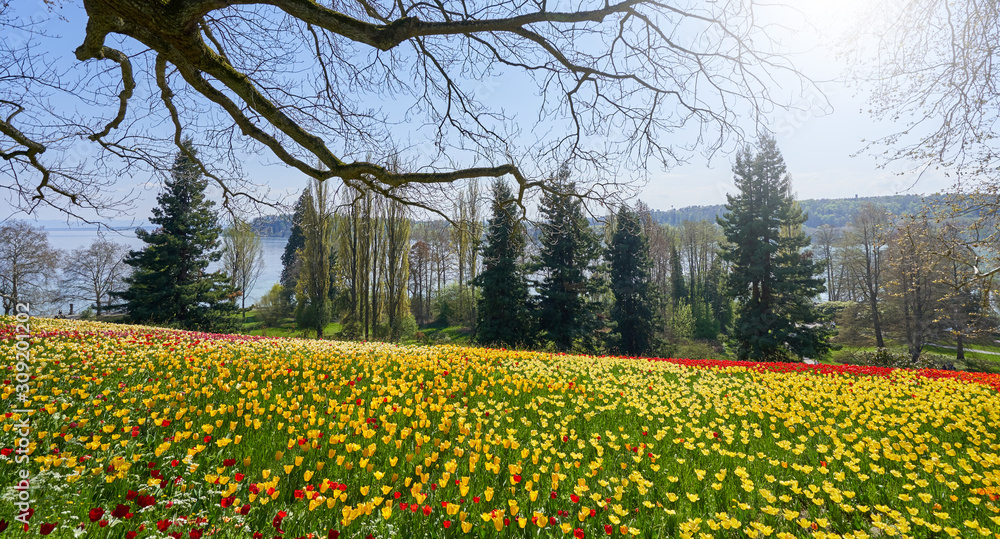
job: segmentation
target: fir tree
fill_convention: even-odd
[[[184,328],[206,331],[216,331],[231,328],[236,307],[231,301],[234,292],[223,272],[207,273],[208,264],[220,260],[219,235],[221,230],[213,210],[214,203],[205,198],[206,181],[194,162],[183,152],[178,152],[164,190],[157,196],[158,206],[152,210],[151,223],[159,227],[153,231],[136,229],[136,236],[146,244],[142,250],[130,252],[125,261],[135,271],[125,281],[129,288],[116,296],[124,300],[126,313],[131,320],[138,322],[172,323]],[[183,141],[186,151],[195,152],[190,141]]]
[[[282,269],[279,282],[286,292],[290,294],[297,284],[301,265],[298,254],[305,245],[305,235],[302,228],[302,224],[306,208],[312,204],[309,188],[305,188],[294,206],[291,232],[281,257]]]
[[[642,229],[638,214],[623,205],[615,220],[615,229],[605,255],[610,265],[610,278],[614,299],[610,314],[614,330],[609,340],[613,351],[630,356],[650,355],[655,346],[655,331],[659,324],[656,319],[657,293],[650,279],[652,264],[649,252],[649,242]]]
[[[481,247],[483,270],[472,282],[480,291],[477,303],[476,328],[476,341],[487,345],[509,347],[527,346],[533,343],[527,281],[522,263],[525,247],[524,231],[515,213],[516,209],[511,189],[507,183],[499,179],[494,182],[491,208],[492,216],[488,223],[485,242]]]
[[[570,350],[576,345],[586,348],[594,349],[598,323],[596,303],[592,298],[595,286],[589,277],[595,272],[600,245],[584,214],[582,201],[575,192],[575,185],[569,181],[568,168],[564,166],[552,183],[552,190],[545,192],[540,209],[545,221],[539,225],[541,248],[533,268],[541,274],[541,280],[534,283],[539,295],[537,318],[543,337],[560,350]]]
[[[738,155],[733,169],[738,195],[728,195],[727,213],[719,220],[728,243],[722,248],[721,257],[732,265],[728,286],[739,304],[735,323],[730,336],[739,359],[778,361],[791,357],[815,357],[831,349],[828,340],[831,334],[812,302],[813,298],[825,289],[818,276],[824,269],[805,249],[811,242],[801,228],[807,218],[792,198],[789,177],[782,157],[773,138],[761,138],[759,152],[755,156],[748,148]]]

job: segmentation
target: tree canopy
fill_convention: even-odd
[[[1000,5],[996,2],[948,2],[941,0],[899,0],[891,2],[873,2],[865,25],[853,41],[859,44],[854,62],[858,79],[872,87],[870,94],[871,112],[875,118],[891,120],[897,124],[890,134],[871,142],[873,153],[888,161],[907,162],[922,170],[941,169],[955,179],[951,195],[938,208],[943,218],[975,216],[963,234],[957,236],[942,252],[955,262],[968,266],[973,275],[985,281],[1000,274],[1000,166],[999,130],[1000,96],[996,83],[1000,70],[995,54],[1000,46]]]

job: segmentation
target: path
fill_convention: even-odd
[[[988,355],[995,355],[1000,356],[1000,352],[980,350],[963,347],[965,352],[971,352],[983,354]],[[957,346],[951,346],[931,343],[928,345],[947,349],[957,350]]]

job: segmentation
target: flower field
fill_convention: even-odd
[[[0,456],[0,536],[164,538],[233,537],[691,537],[1000,537],[1000,380],[997,376],[795,365],[573,356],[444,346],[419,347],[200,334],[134,326],[32,319],[29,381],[17,381],[16,325],[11,317],[0,319],[4,412]],[[30,473],[30,510],[20,514],[18,482]],[[18,433],[30,424],[27,457],[18,450]]]

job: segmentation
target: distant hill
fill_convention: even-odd
[[[808,218],[805,225],[811,228],[817,228],[823,225],[838,227],[845,226],[851,219],[853,214],[867,201],[882,205],[892,214],[900,215],[918,212],[924,205],[926,201],[936,200],[936,197],[927,197],[916,195],[892,195],[894,196],[862,197],[835,199],[812,199],[799,201]],[[661,224],[679,225],[684,221],[714,220],[725,212],[724,205],[713,205],[709,206],[692,206],[664,211],[656,210],[651,212],[653,220]]]
[[[287,237],[291,235],[292,223],[292,218],[291,214],[281,214],[279,215],[272,215],[257,217],[250,222],[252,227],[261,237]]]
[[[836,227],[844,227],[851,219],[853,214],[866,202],[871,202],[885,206],[890,213],[900,215],[918,212],[924,205],[925,201],[936,200],[936,198],[917,195],[894,195],[892,196],[862,197],[835,199],[811,199],[798,201],[809,217],[805,224],[808,228],[817,228],[826,224]],[[713,221],[724,213],[725,207],[721,205],[691,206],[663,211],[652,209],[651,214],[655,222],[676,226],[685,221]],[[255,230],[263,237],[288,237],[291,233],[292,224],[290,214],[257,217],[251,223]]]

